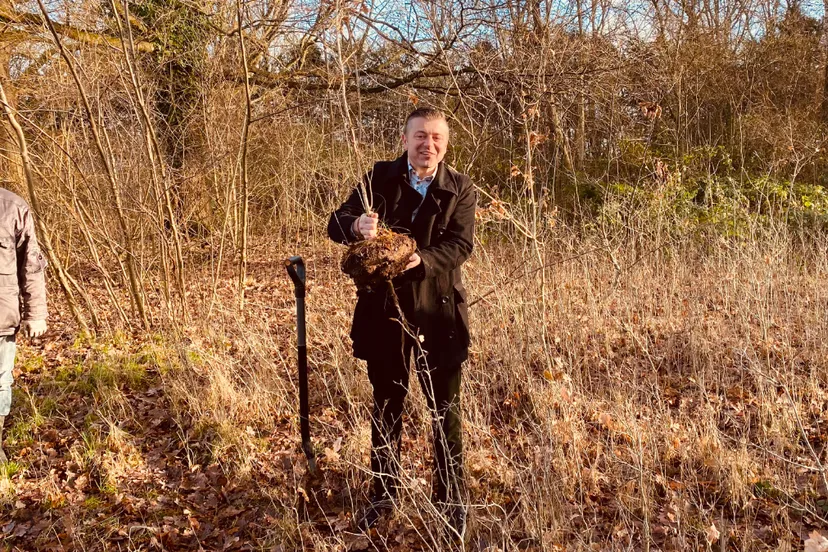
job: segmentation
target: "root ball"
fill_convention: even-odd
[[[370,288],[380,286],[403,272],[411,255],[416,251],[416,242],[409,236],[396,233],[387,229],[380,229],[376,238],[357,242],[349,246],[343,257],[341,264],[342,270],[354,280],[358,288]]]

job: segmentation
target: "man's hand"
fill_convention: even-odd
[[[353,228],[354,233],[364,239],[371,239],[377,237],[378,227],[378,214],[376,213],[362,214],[354,223]]]
[[[414,268],[421,264],[421,258],[416,252],[410,256],[409,261],[405,268],[406,271]]]
[[[45,320],[24,320],[21,324],[20,330],[23,335],[29,338],[38,338],[44,335],[47,330],[47,324]]]

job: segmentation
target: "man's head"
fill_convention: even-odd
[[[431,171],[442,161],[445,155],[449,138],[449,128],[444,115],[439,110],[431,108],[418,108],[407,117],[402,138],[403,144],[407,151],[409,162],[415,170]]]

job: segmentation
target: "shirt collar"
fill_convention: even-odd
[[[431,173],[426,175],[427,176],[421,177],[417,176],[416,171],[410,163],[408,163],[409,175],[412,175],[419,180],[422,181],[433,179],[437,171],[437,167],[434,168]]]

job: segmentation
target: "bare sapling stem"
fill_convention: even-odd
[[[75,83],[83,105],[100,160],[104,166],[118,226],[124,241],[123,246],[130,293],[138,316],[144,328],[150,327],[144,302],[143,291],[140,284],[138,270],[136,264],[132,237],[126,217],[113,167],[105,150],[96,118],[93,114],[89,100],[83,84],[72,60],[65,48],[50,18],[42,0],[38,0],[38,4],[45,22],[61,55],[68,67]]]
[[[360,175],[365,173],[362,169],[365,165],[362,158],[361,151],[354,124],[351,115],[351,110],[347,93],[347,82],[346,63],[342,47],[342,30],[345,23],[342,12],[343,8],[341,4],[337,5],[337,31],[336,36],[337,60],[340,71],[340,90],[342,101],[342,107],[346,129],[351,139],[353,150],[356,160],[356,176],[362,205],[366,214],[373,214],[372,195],[370,179],[362,179]]]
[[[29,155],[27,142],[23,130],[9,104],[2,81],[0,81],[0,101],[2,101],[4,111],[15,133],[22,162],[24,175],[29,195],[29,201],[35,216],[35,223],[45,252],[50,263],[54,269],[72,315],[84,334],[91,335],[90,329],[78,306],[77,301],[71,289],[67,274],[59,257],[55,254],[51,239],[51,235],[43,219],[35,189],[34,173]]]
[[[242,7],[241,0],[236,1],[239,39],[242,67],[244,74],[245,112],[242,129],[240,158],[241,168],[241,182],[242,210],[240,222],[240,251],[238,273],[238,301],[239,310],[244,309],[244,295],[247,267],[249,212],[248,167],[248,140],[252,109],[249,78],[249,72],[243,28]]]
[[[185,272],[181,234],[172,200],[171,187],[168,182],[169,178],[157,134],[139,78],[135,62],[135,48],[131,25],[122,24],[115,0],[110,0],[122,43],[124,59],[128,69],[131,83],[139,109],[139,114],[144,127],[146,152],[150,160],[156,196],[156,203],[160,218],[159,235],[159,242],[166,248],[167,237],[165,233],[167,226],[172,237],[173,247],[173,266],[176,279],[175,283],[179,297],[183,318],[186,322],[189,318],[186,299]],[[126,0],[123,6],[124,14],[129,14]],[[165,269],[168,264],[165,257],[164,262]]]

